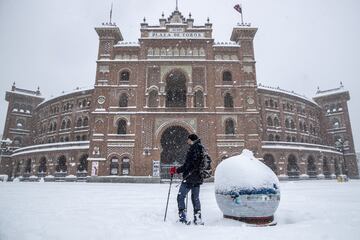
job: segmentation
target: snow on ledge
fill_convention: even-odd
[[[37,106],[37,108],[46,103],[57,98],[61,97],[75,93],[79,92],[83,92],[87,91],[94,90],[94,86],[87,86],[89,87],[77,88],[71,91],[66,92],[64,91],[60,94],[59,95],[51,96],[51,97],[46,99]]]
[[[85,149],[89,149],[89,141],[85,141],[81,142],[75,142],[55,143],[51,144],[35,145],[22,148],[15,150],[13,154],[11,155],[12,157],[20,155],[37,153],[41,152],[54,151],[74,150]]]
[[[285,90],[278,87],[277,88],[268,86],[261,85],[259,82],[258,89],[269,91],[272,91],[281,93],[295,97],[300,98],[309,102],[316,105],[317,106],[319,106],[315,101],[303,95],[298,94],[292,91]]]

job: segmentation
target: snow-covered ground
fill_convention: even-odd
[[[250,227],[233,220],[223,219],[222,214],[216,204],[213,184],[205,184],[201,189],[201,195],[203,217],[206,222],[206,226],[185,226],[176,223],[177,216],[176,199],[177,188],[173,185],[170,201],[167,222],[163,222],[164,212],[169,184],[111,184],[89,183],[4,183],[0,182],[0,240],[21,240],[94,239],[118,240],[129,239],[173,239],[224,239],[328,239],[360,239],[360,180],[353,180],[347,183],[338,183],[332,180],[325,181],[309,181],[281,182],[281,201],[275,217],[279,225],[272,227]]]

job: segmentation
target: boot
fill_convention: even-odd
[[[179,222],[182,223],[189,225],[187,224],[191,223],[187,220],[186,210],[179,210]]]
[[[194,214],[194,221],[193,221],[195,225],[204,225],[204,221],[203,223],[201,216],[201,211],[196,211]]]

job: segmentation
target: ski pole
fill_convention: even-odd
[[[170,182],[168,194],[167,199],[166,208],[164,218],[164,223],[166,220],[167,212],[169,200],[171,188],[173,178],[173,174],[171,174]]]
[[[186,214],[187,215],[188,199],[188,194],[186,194],[186,204],[185,208]]]

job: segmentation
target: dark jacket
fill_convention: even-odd
[[[200,139],[195,140],[188,150],[186,157],[186,159],[183,165],[178,168],[177,169],[177,173],[183,173],[183,182],[194,185],[199,185],[203,183],[203,180],[200,174],[199,167],[203,151],[203,147],[201,144]]]

